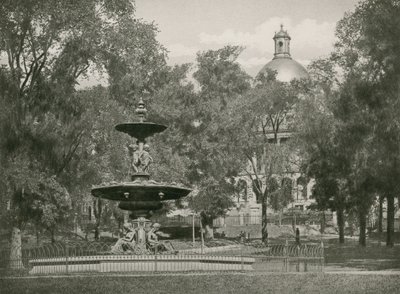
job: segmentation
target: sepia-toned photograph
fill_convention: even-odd
[[[75,293],[124,294],[324,293],[400,293],[400,0],[0,0],[0,294],[71,294]]]

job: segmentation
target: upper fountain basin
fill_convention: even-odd
[[[167,126],[159,124],[148,122],[136,122],[132,123],[127,123],[119,124],[115,126],[116,130],[122,132],[126,133],[135,138],[139,140],[142,140],[155,134],[163,132],[167,127]]]

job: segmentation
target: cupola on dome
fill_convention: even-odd
[[[294,60],[292,58],[290,54],[290,42],[291,38],[285,29],[283,31],[283,25],[281,25],[281,30],[274,35],[273,39],[275,43],[275,51],[273,60],[272,60],[263,67],[259,73],[267,73],[269,69],[277,72],[277,80],[284,82],[289,82],[294,79],[299,79],[310,78],[305,68],[301,64]]]

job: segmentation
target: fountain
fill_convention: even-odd
[[[151,249],[150,238],[156,239],[156,235],[151,230],[151,221],[148,219],[153,211],[160,209],[162,206],[162,201],[169,200],[175,200],[187,196],[192,190],[179,185],[163,183],[150,180],[149,168],[153,160],[149,152],[149,146],[146,142],[147,138],[157,133],[160,133],[167,129],[167,126],[146,121],[147,110],[141,97],[135,112],[139,117],[139,122],[117,124],[116,130],[127,134],[138,141],[134,144],[129,145],[130,163],[130,173],[131,181],[127,182],[105,184],[92,188],[92,196],[119,202],[119,209],[131,211],[130,218],[134,220],[132,222],[133,228],[125,224],[125,228],[130,235],[123,238],[117,242],[128,245],[129,250],[124,250],[124,246],[114,246],[112,252],[118,254],[125,252],[140,254],[150,253]],[[157,247],[162,247],[166,248],[167,246],[160,243]],[[155,244],[158,240],[153,240]]]
[[[30,274],[47,273],[90,272],[127,272],[160,271],[213,270],[251,270],[254,259],[250,257],[206,255],[196,249],[188,253],[175,250],[170,242],[163,242],[159,241],[156,233],[161,224],[151,222],[149,218],[152,212],[161,208],[164,200],[176,200],[186,196],[190,193],[191,189],[173,183],[171,184],[159,182],[150,179],[149,168],[153,160],[149,152],[149,147],[146,142],[147,138],[155,134],[163,132],[167,127],[163,125],[145,121],[147,113],[143,100],[141,98],[135,111],[139,118],[138,122],[118,124],[115,130],[129,134],[137,141],[129,146],[130,174],[130,181],[105,183],[95,187],[91,190],[92,196],[119,202],[119,209],[130,211],[131,221],[124,224],[126,235],[118,240],[115,245],[111,247],[111,251],[103,252],[87,255],[87,251],[83,250],[82,255],[75,252],[72,256],[67,249],[62,251],[63,257],[43,258],[38,258],[30,261],[31,269]]]

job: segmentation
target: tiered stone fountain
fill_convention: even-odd
[[[134,226],[131,230],[135,238],[133,247],[128,252],[139,254],[145,253],[148,248],[150,220],[148,219],[152,212],[162,207],[162,201],[169,200],[175,200],[188,195],[192,190],[176,184],[167,184],[150,180],[149,168],[153,160],[149,152],[149,147],[146,143],[146,139],[154,134],[163,132],[167,126],[146,121],[147,110],[141,98],[135,113],[139,116],[139,122],[117,124],[116,130],[127,134],[137,141],[129,146],[130,159],[130,173],[131,181],[127,182],[104,184],[92,189],[92,196],[119,202],[119,208],[130,211],[130,217]],[[124,248],[114,248],[114,253],[121,253]],[[128,232],[130,227],[127,227]]]

